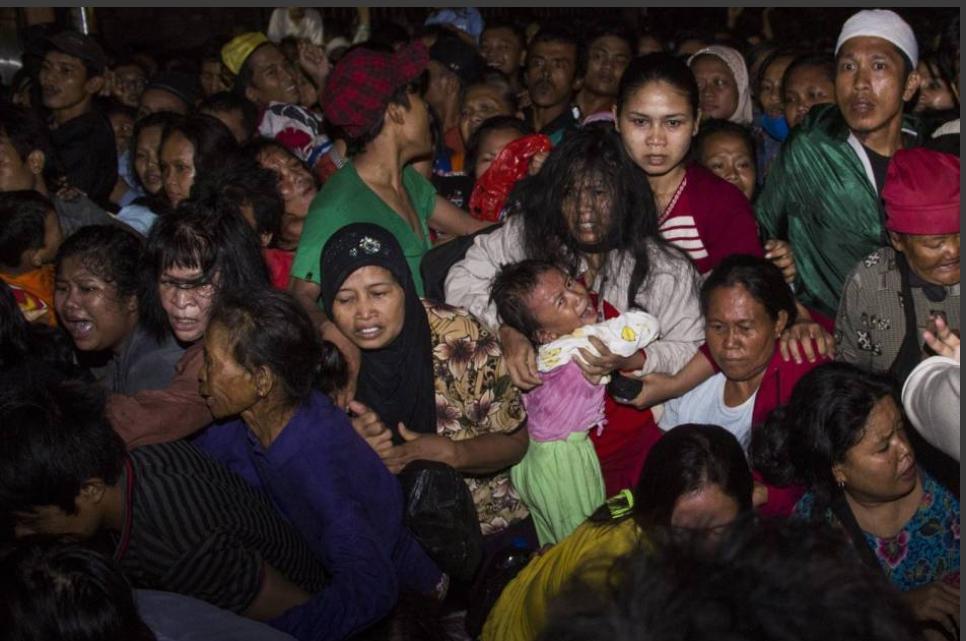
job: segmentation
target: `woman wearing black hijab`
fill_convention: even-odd
[[[444,462],[462,473],[473,496],[483,535],[494,534],[527,517],[527,510],[510,485],[508,469],[524,456],[528,439],[520,392],[511,382],[497,339],[464,310],[418,298],[404,254],[395,238],[381,227],[366,223],[355,223],[342,228],[326,244],[321,255],[322,299],[326,313],[346,337],[361,349],[361,364],[355,400],[348,407],[357,417],[354,424],[392,472],[397,473],[416,460]]]

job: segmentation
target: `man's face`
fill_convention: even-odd
[[[577,50],[575,45],[568,43],[552,41],[548,42],[539,42],[531,46],[527,59],[526,80],[532,102],[536,107],[547,108],[568,104],[576,87],[576,62]]]
[[[215,60],[202,61],[199,79],[203,94],[206,98],[221,91],[225,91],[229,89],[228,85],[224,80],[222,73],[222,66],[220,62]]]
[[[293,104],[297,104],[299,100],[299,93],[297,81],[289,62],[275,45],[266,44],[259,47],[251,54],[247,62],[252,70],[252,80],[246,91],[246,96],[258,105],[266,105],[271,102],[279,102]]]
[[[837,57],[835,86],[837,103],[850,129],[857,134],[868,134],[883,130],[902,119],[903,100],[912,99],[919,82],[918,74],[914,73],[904,80],[905,69],[903,56],[893,44],[881,38],[861,36],[849,39],[842,45]]]
[[[0,192],[35,189],[37,175],[30,169],[29,162],[22,159],[5,134],[0,134]],[[33,152],[38,154],[41,152]]]
[[[39,75],[44,106],[52,110],[65,110],[77,107],[92,97],[99,89],[100,77],[89,78],[84,64],[80,59],[53,49],[45,55]]]
[[[513,78],[519,68],[523,63],[526,51],[523,44],[510,28],[498,27],[491,29],[485,30],[481,36],[480,53],[489,65],[498,69]]]
[[[147,80],[145,72],[138,65],[124,65],[114,68],[112,88],[112,95],[123,104],[137,109],[141,95],[144,91]]]
[[[957,285],[960,281],[960,234],[924,235],[898,234],[890,231],[890,237],[893,247],[904,254],[913,272],[922,279],[932,284],[947,286]]]
[[[588,53],[587,69],[584,80],[584,88],[598,95],[616,97],[620,79],[631,58],[631,50],[629,44],[621,38],[610,35],[604,35],[591,42]]]

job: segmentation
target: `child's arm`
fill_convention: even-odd
[[[685,366],[677,374],[653,373],[642,377],[643,387],[639,395],[628,403],[639,409],[644,409],[672,398],[678,397],[694,388],[712,376],[716,370],[713,363],[704,355],[703,350],[699,350]]]

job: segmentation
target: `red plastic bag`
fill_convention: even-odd
[[[551,140],[544,134],[532,134],[516,140],[505,146],[493,161],[489,168],[477,180],[469,201],[469,211],[475,218],[495,222],[502,220],[501,214],[507,197],[517,182],[527,175],[530,161],[535,154],[548,151],[552,148]]]

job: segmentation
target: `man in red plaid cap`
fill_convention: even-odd
[[[330,74],[322,104],[327,120],[341,129],[347,137],[351,159],[329,178],[310,207],[292,269],[291,290],[319,323],[323,337],[336,343],[349,361],[352,381],[358,369],[358,351],[324,316],[317,302],[321,291],[320,255],[325,242],[340,228],[351,223],[368,222],[386,228],[397,238],[406,256],[418,293],[423,295],[423,284],[419,268],[420,261],[430,247],[429,226],[451,235],[468,235],[489,224],[475,219],[437,194],[432,184],[410,166],[411,161],[432,153],[428,108],[422,94],[425,89],[428,54],[424,45],[415,42],[393,53],[358,45],[347,52]]]

